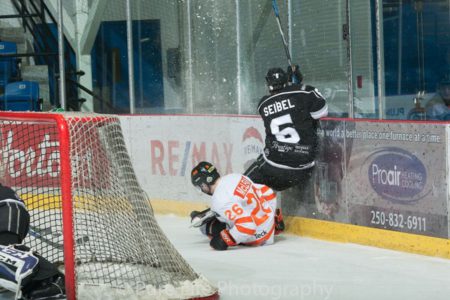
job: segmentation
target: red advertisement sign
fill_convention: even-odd
[[[46,187],[55,187],[59,185],[59,179],[60,169],[59,160],[60,156],[59,147],[58,136],[55,125],[49,124],[36,124],[30,125],[10,124],[4,125],[0,127],[0,146],[1,168],[1,176],[4,180],[3,184],[13,186]]]
[[[18,187],[56,188],[60,186],[61,174],[61,160],[59,136],[56,125],[43,123],[9,124],[5,123],[0,126],[0,176],[3,184]],[[114,159],[107,152],[100,140],[97,129],[95,125],[71,136],[72,141],[70,157],[62,159],[70,159],[71,175],[68,179],[72,181],[74,187],[103,189],[109,187],[112,175],[110,162]]]

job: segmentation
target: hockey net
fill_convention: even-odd
[[[126,147],[118,118],[114,116],[72,113],[24,113],[0,112],[0,182],[15,189],[25,202],[31,216],[30,232],[24,243],[55,264],[59,264],[64,268],[68,299],[218,299],[217,289],[209,284],[203,277],[195,273],[163,234],[156,221],[148,198],[138,183]]]

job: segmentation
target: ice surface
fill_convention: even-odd
[[[195,229],[189,227],[189,219],[172,216],[158,216],[158,221],[168,237],[192,267],[219,287],[222,300],[241,299],[331,299],[354,300],[369,299],[450,299],[450,260],[423,256],[352,244],[335,243],[288,235],[283,235],[276,239],[275,244],[268,246],[252,248],[245,247],[219,252],[211,249],[208,244],[208,239],[204,237]]]
[[[321,299],[345,300],[358,299],[384,299],[450,299],[450,260],[411,254],[351,244],[334,243],[288,235],[278,237],[274,245],[262,247],[240,247],[221,252],[212,250],[208,244],[209,240],[201,235],[198,229],[189,228],[189,218],[182,218],[170,215],[156,217],[159,223],[168,237],[183,256],[194,269],[220,288],[221,300],[250,299]],[[13,298],[10,293],[0,295],[0,300]]]

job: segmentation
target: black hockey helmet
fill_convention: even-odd
[[[286,85],[288,81],[288,77],[286,73],[283,69],[279,68],[272,68],[268,70],[266,77],[266,82],[268,87],[270,91],[274,91],[278,90],[282,88]]]
[[[0,200],[11,199],[18,200],[22,202],[22,200],[17,194],[14,190],[7,186],[5,186],[0,183]]]
[[[202,185],[205,184],[209,186],[215,183],[215,182],[220,176],[216,169],[211,163],[203,161],[204,162],[200,162],[197,166],[192,169],[191,174],[191,180],[193,185],[197,187],[201,188]]]

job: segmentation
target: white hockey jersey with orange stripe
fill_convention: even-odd
[[[275,192],[267,186],[253,183],[248,177],[240,174],[230,174],[220,177],[220,180],[212,196],[211,210],[215,212],[221,222],[227,223],[231,235],[237,244],[256,245],[272,244],[274,237],[274,219],[277,201]]]

